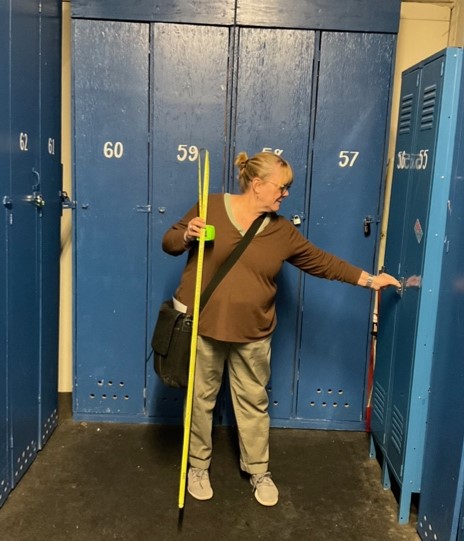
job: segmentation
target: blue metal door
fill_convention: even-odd
[[[423,275],[425,243],[423,239],[428,227],[432,177],[434,157],[432,152],[434,148],[438,129],[438,112],[440,108],[443,58],[422,68],[418,116],[416,117],[417,137],[412,146],[413,157],[409,164],[415,164],[410,170],[409,185],[402,243],[403,251],[400,268],[396,272],[413,284],[412,280],[421,280]],[[420,306],[420,281],[416,287],[408,287],[398,307],[394,339],[395,352],[393,362],[391,388],[392,398],[390,423],[387,427],[386,446],[389,459],[394,470],[400,472],[404,460],[405,446],[405,425],[407,420],[412,387],[411,381],[414,364],[418,310]],[[393,238],[388,242],[394,242]]]
[[[281,214],[295,221],[296,227],[304,227],[306,216],[306,185],[309,143],[311,123],[311,102],[315,33],[311,31],[268,29],[240,28],[238,38],[235,117],[231,154],[244,150],[250,155],[265,149],[279,153],[293,165],[295,181],[289,196],[282,205]],[[284,267],[278,282],[278,302],[277,307],[278,325],[272,341],[272,375],[268,389],[270,404],[269,411],[274,425],[286,425],[293,416],[295,395],[294,390],[297,373],[296,361],[297,357],[298,329],[301,287],[299,271],[289,265]]]
[[[378,236],[377,225],[380,209],[384,170],[384,154],[390,92],[391,64],[395,41],[393,35],[341,33],[322,33],[312,167],[310,178],[308,238],[315,244],[369,271],[375,271],[375,249]],[[370,338],[370,314],[371,298],[368,291],[337,283],[331,283],[307,276],[304,280],[304,294],[297,408],[297,417],[308,421],[312,427],[363,429],[366,371]]]
[[[148,214],[150,210],[148,198],[148,130],[149,108],[148,90],[149,58],[149,25],[134,23],[74,20],[74,114],[76,199],[75,318],[75,371],[74,410],[77,416],[82,413],[100,413],[135,416],[144,414],[147,271]]]
[[[60,246],[61,192],[61,112],[57,104],[61,104],[61,1],[51,0],[42,4],[40,38],[41,83],[40,90],[40,184],[39,190],[45,203],[40,215],[39,226],[39,279],[40,301],[40,382],[39,397],[40,401],[38,442],[40,448],[44,445],[57,423],[58,381],[58,342]]]
[[[385,455],[383,463],[383,482],[385,487],[390,486],[390,470],[401,488],[399,521],[403,523],[408,520],[412,492],[420,492],[428,400],[437,314],[439,283],[441,271],[447,209],[449,204],[449,193],[458,101],[455,87],[463,51],[449,49],[445,54],[440,53],[409,70],[403,77],[405,83],[401,96],[401,105],[391,206],[386,256],[386,271],[401,277],[403,286],[398,294],[393,291],[386,292],[381,301],[374,393],[373,435]],[[382,316],[390,310],[385,325]],[[396,183],[408,185],[395,187]]]
[[[39,85],[39,3],[35,0],[25,0],[19,9],[12,10],[11,23],[11,148],[11,180],[7,230],[8,244],[7,270],[8,304],[7,312],[8,326],[8,388],[11,442],[13,447],[12,454],[13,485],[17,483],[30,465],[37,452],[38,400],[39,376],[39,320],[37,274],[37,226],[40,210],[35,203],[39,180],[39,128],[38,107]]]
[[[450,148],[450,156],[453,166],[447,209],[447,221],[442,255],[443,260],[433,360],[430,382],[430,396],[427,420],[427,426],[417,528],[422,539],[462,540],[462,528],[464,484],[464,427],[461,414],[464,410],[464,395],[462,391],[464,384],[464,336],[462,322],[464,310],[464,284],[463,280],[464,258],[462,243],[464,228],[464,103],[463,95],[464,83],[464,71],[453,91],[461,98],[454,148]]]
[[[401,299],[395,290],[387,289],[381,293],[379,317],[379,331],[377,341],[377,349],[373,395],[373,411],[371,429],[381,447],[385,449],[386,425],[391,409],[389,402],[390,383],[394,350],[392,346],[392,337],[395,332],[397,310]],[[402,258],[404,238],[405,217],[407,210],[410,177],[412,173],[412,169],[404,167],[396,167],[392,186],[391,199],[393,203],[390,208],[388,231],[388,237],[395,240],[387,243],[384,263],[386,271],[399,276]],[[396,149],[413,149],[416,119],[418,113],[419,95],[418,83],[420,76],[420,69],[415,69],[403,75],[400,100],[399,123],[396,142]]]
[[[180,218],[194,205],[198,198],[197,156],[200,149],[209,149],[211,162],[210,192],[222,192],[225,185],[227,125],[227,98],[229,78],[228,70],[229,32],[228,27],[217,27],[163,24],[159,23],[152,26],[152,78],[151,82],[152,122],[152,221],[150,230],[151,238],[148,329],[152,331],[159,306],[162,301],[171,297],[177,287],[186,257],[174,258],[163,253],[161,249],[161,239],[167,229]],[[182,417],[183,392],[164,387],[153,371],[150,342],[151,336],[147,333],[147,415],[152,418],[177,421]]]
[[[10,460],[8,443],[9,439],[9,431],[7,401],[7,390],[8,386],[7,375],[6,338],[7,326],[6,283],[7,261],[7,245],[6,240],[8,211],[7,206],[7,198],[10,192],[10,174],[9,155],[7,145],[1,145],[0,150],[0,197],[2,201],[0,224],[0,507],[6,498],[11,486],[10,477]],[[9,75],[9,65],[10,47],[9,36],[10,8],[9,3],[3,1],[0,5],[0,73]],[[0,140],[9,141],[9,77],[4,75],[0,79]]]

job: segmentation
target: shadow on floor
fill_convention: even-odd
[[[284,429],[271,429],[271,471],[281,494],[279,504],[272,508],[261,507],[254,499],[248,479],[239,472],[235,433],[233,429],[218,426],[214,433],[214,454],[211,477],[215,494],[211,501],[199,502],[187,495],[182,520],[179,525],[178,497],[182,436],[181,427],[74,422],[70,413],[70,397],[60,398],[60,423],[48,443],[0,511],[0,528],[2,541],[99,541],[116,539],[136,541],[169,541],[174,540],[201,541],[232,540],[349,541],[420,540],[415,530],[415,511],[408,525],[397,524],[397,503],[392,492],[383,490],[380,483],[381,471],[378,461],[368,458],[369,441],[366,433]]]

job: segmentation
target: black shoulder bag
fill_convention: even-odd
[[[151,343],[154,354],[154,369],[164,384],[170,387],[183,388],[187,387],[189,367],[192,327],[193,320],[191,315],[180,312],[174,308],[172,300],[162,302],[152,337]],[[213,292],[239,258],[253,238],[266,216],[262,213],[252,224],[242,239],[219,269],[201,295],[200,302],[200,311],[204,308]]]

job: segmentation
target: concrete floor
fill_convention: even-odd
[[[262,507],[255,501],[247,478],[239,473],[235,432],[231,428],[215,428],[215,448],[211,476],[215,495],[211,501],[199,502],[187,495],[182,520],[179,521],[178,499],[182,433],[181,427],[74,422],[70,414],[70,400],[67,395],[60,403],[60,423],[46,446],[0,511],[0,538],[4,541],[100,541],[113,539],[153,541],[189,540],[200,541],[220,540],[373,541],[420,540],[415,530],[416,515],[413,507],[409,525],[397,524],[397,503],[392,492],[383,490],[380,483],[381,470],[377,461],[368,458],[368,435],[364,433],[304,430],[271,429],[271,471],[280,491],[280,502],[273,508]]]

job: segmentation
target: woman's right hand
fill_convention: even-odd
[[[187,227],[184,234],[184,242],[189,243],[196,239],[200,237],[201,230],[205,228],[206,223],[203,219],[199,217],[195,217],[188,222]]]

